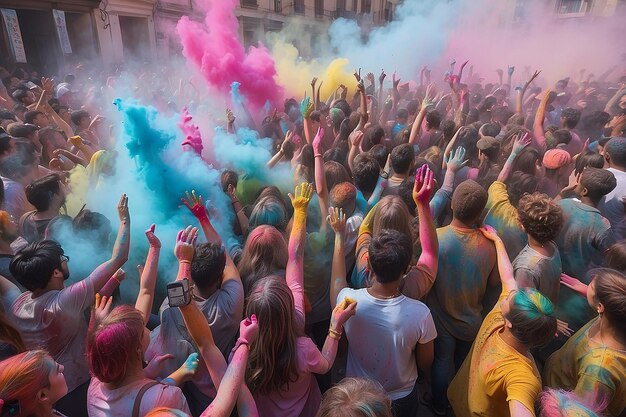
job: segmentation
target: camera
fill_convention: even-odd
[[[175,307],[186,306],[191,302],[192,298],[192,294],[189,282],[189,279],[186,278],[167,285],[167,293],[169,305],[171,307]]]

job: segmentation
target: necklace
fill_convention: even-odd
[[[368,288],[369,293],[376,298],[385,299],[392,299],[397,297],[401,295],[400,291],[397,288],[393,295],[383,295],[376,291],[370,287],[371,288]]]

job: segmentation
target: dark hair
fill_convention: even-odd
[[[587,189],[587,195],[596,205],[600,200],[601,198],[615,189],[617,185],[616,179],[613,173],[607,170],[603,169],[588,167],[582,173],[580,180],[580,185]]]
[[[573,108],[570,107],[563,109],[560,116],[562,120],[564,128],[572,129],[576,127],[581,118],[581,114],[580,110]]]
[[[582,173],[584,169],[588,167],[599,168],[604,168],[604,156],[598,153],[588,151],[583,154],[579,155],[575,163],[575,173],[578,174]]]
[[[348,153],[346,149],[342,146],[337,146],[326,151],[323,155],[323,159],[326,163],[333,162],[337,163],[345,167],[347,163],[347,157]]]
[[[499,124],[493,123],[486,123],[481,126],[480,131],[482,132],[482,136],[484,136],[497,137],[501,130],[501,126]]]
[[[492,121],[498,123],[503,126],[506,125],[509,119],[514,113],[508,107],[502,106],[498,106],[491,109],[491,117]]]
[[[385,131],[381,126],[377,125],[373,125],[364,130],[364,135],[362,141],[361,147],[363,151],[368,151],[376,145],[380,144],[382,140],[385,136]]]
[[[369,257],[369,263],[377,279],[381,283],[389,283],[400,279],[406,271],[411,261],[413,253],[413,247],[410,238],[404,233],[394,230],[387,229],[374,236],[370,242],[368,251]]]
[[[344,99],[341,99],[336,101],[332,107],[342,110],[344,117],[348,117],[351,115],[352,111],[350,106],[348,102]]]
[[[521,171],[514,171],[510,176],[506,183],[509,200],[513,206],[517,207],[518,203],[522,196],[528,193],[533,193],[537,190],[538,184],[537,177]]]
[[[34,119],[38,117],[40,115],[44,114],[43,112],[35,110],[36,111],[28,111],[25,113],[24,120],[25,122],[30,124],[34,124]]]
[[[539,153],[535,148],[530,147],[526,147],[519,153],[513,164],[512,171],[520,171],[530,175],[535,176],[538,161],[541,161]]]
[[[562,209],[550,199],[547,195],[538,193],[524,195],[519,201],[517,206],[519,219],[526,232],[541,244],[553,240],[560,232],[563,222],[563,216]]]
[[[10,272],[23,287],[30,291],[46,288],[55,270],[61,269],[62,265],[61,256],[65,253],[57,242],[50,240],[42,240],[31,243],[18,252],[11,261],[10,266]]]
[[[0,120],[11,120],[15,122],[16,121],[16,117],[14,113],[10,111],[2,109],[0,109]],[[17,105],[13,107],[15,108]]]
[[[37,155],[35,147],[31,143],[17,140],[15,144],[16,152],[4,158],[0,159],[0,174],[8,178],[15,179],[20,179],[26,176],[36,167],[37,159]]]
[[[39,129],[36,125],[28,124],[17,123],[13,123],[8,126],[8,133],[12,136],[18,138],[28,138],[32,136]]]
[[[383,145],[381,144],[375,144],[369,151],[369,153],[373,155],[376,159],[378,163],[381,168],[385,166],[389,153],[388,149]]]
[[[406,143],[395,147],[391,152],[391,166],[394,172],[398,174],[407,174],[410,169],[415,156],[413,145]]]
[[[46,211],[50,206],[53,196],[59,193],[61,188],[60,185],[60,178],[58,174],[49,174],[34,181],[25,188],[25,194],[28,201],[35,207],[37,211]]]
[[[589,274],[594,277],[595,291],[596,298],[605,308],[603,313],[611,324],[618,332],[622,337],[626,336],[626,276],[616,270],[605,268],[599,268],[590,270]]]
[[[73,124],[78,126],[83,118],[88,118],[90,117],[89,113],[85,110],[77,110],[72,112],[70,117]]]
[[[375,157],[368,153],[361,153],[355,158],[352,172],[355,184],[360,191],[366,195],[370,195],[375,189],[380,173],[380,166]]]
[[[524,288],[518,290],[511,295],[510,310],[505,317],[512,323],[511,332],[519,341],[527,347],[532,348],[545,346],[549,342],[554,339],[557,328],[557,321],[554,312],[554,308],[549,299],[544,296],[534,288]]]
[[[337,184],[343,182],[351,182],[350,176],[344,166],[334,161],[329,161],[324,163],[324,171],[328,190],[330,190]]]
[[[451,119],[447,119],[441,122],[441,129],[443,133],[445,142],[447,143],[454,136],[456,129],[456,123]]]
[[[419,101],[415,99],[413,99],[407,103],[406,109],[409,114],[411,115],[415,115],[417,112],[419,108]]]
[[[7,152],[11,149],[11,141],[13,138],[9,135],[5,133],[2,131],[0,131],[0,154],[3,154]]]
[[[609,247],[604,256],[604,264],[606,267],[620,271],[622,273],[626,273],[626,240],[622,240],[615,243]]]
[[[409,177],[403,180],[398,187],[398,195],[406,205],[410,213],[414,215],[416,209],[416,205],[412,195],[415,182],[415,178],[413,176],[409,176]]]
[[[231,170],[226,170],[221,173],[220,178],[221,185],[223,192],[227,192],[229,184],[230,185],[231,185],[235,188],[237,187],[238,181],[238,177],[237,173]]]
[[[608,154],[611,164],[621,167],[626,167],[626,137],[614,137],[609,140],[604,147],[605,154]]]
[[[438,110],[432,109],[434,110],[429,110],[426,114],[425,118],[428,125],[430,127],[434,129],[439,129],[442,121],[442,117],[440,112]]]
[[[28,96],[28,92],[26,90],[19,88],[15,90],[14,90],[12,94],[11,95],[13,99],[19,102],[22,102],[22,99]]]
[[[221,281],[226,263],[226,257],[225,250],[221,245],[214,243],[203,243],[196,246],[194,255],[191,264],[191,278],[197,287],[201,290],[205,290],[209,289],[217,283]]]
[[[407,119],[409,115],[408,110],[404,108],[400,108],[402,109],[398,109],[396,113],[396,119],[402,118],[403,119]]]
[[[74,232],[81,238],[88,242],[94,242],[103,247],[109,245],[109,238],[112,231],[111,223],[107,217],[100,213],[85,209],[84,209],[75,217],[72,223]]]
[[[572,135],[570,131],[566,129],[558,129],[552,133],[556,141],[556,144],[564,144],[566,145],[570,143],[572,139]]]
[[[465,223],[471,223],[476,221],[480,216],[487,202],[488,196],[487,191],[479,184],[473,180],[465,180],[457,186],[453,193],[451,205],[452,205],[453,217]]]

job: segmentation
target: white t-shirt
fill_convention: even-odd
[[[626,172],[611,168],[606,169],[613,173],[617,182],[616,188],[601,199],[598,208],[601,213],[611,224],[616,241],[626,239],[626,223],[625,219],[626,213],[621,198],[626,197]]]
[[[359,229],[363,221],[363,215],[356,210],[353,215],[348,218],[346,222],[346,228],[344,246],[345,259],[347,271],[349,272],[356,262],[356,247]]]
[[[109,389],[100,381],[93,376],[88,391],[88,417],[131,417],[136,397],[140,390],[144,385],[153,381],[149,379],[145,378],[122,387],[115,389]],[[139,415],[140,417],[144,416],[154,408],[161,407],[167,407],[182,411],[190,415],[190,411],[186,400],[180,388],[163,384],[157,384],[148,389],[144,394],[141,400]]]
[[[45,349],[60,364],[64,366],[64,372],[69,392],[88,381],[90,377],[85,355],[85,343],[87,331],[87,319],[84,312],[90,307],[94,299],[94,290],[91,280],[86,279],[69,286],[60,291],[56,290],[50,291],[36,298],[32,298],[32,292],[28,291],[20,295],[12,305],[11,312],[14,317],[13,323],[20,332],[27,349]]]
[[[355,316],[347,321],[344,328],[349,344],[346,377],[359,377],[376,380],[381,384],[391,399],[395,400],[408,396],[413,389],[417,378],[417,368],[415,356],[415,350],[418,344],[425,344],[435,339],[437,334],[430,311],[426,305],[419,301],[408,298],[403,295],[392,299],[379,299],[372,296],[364,289],[357,290],[345,288],[338,294],[337,303],[341,302],[347,296],[358,302]]]

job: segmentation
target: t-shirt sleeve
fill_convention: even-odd
[[[221,286],[218,301],[219,308],[229,316],[234,316],[238,309],[242,308],[244,296],[243,287],[242,283],[238,280],[228,280]]]
[[[432,316],[429,311],[425,318],[420,324],[420,336],[418,340],[418,344],[425,344],[433,340],[437,337],[437,333]]]
[[[536,400],[541,390],[541,382],[528,368],[519,366],[518,362],[513,362],[504,366],[500,371],[505,374],[505,384],[504,388],[506,392],[506,398],[507,402],[513,401],[517,401],[526,407],[528,410],[533,411]]]
[[[60,291],[58,298],[59,305],[63,310],[68,311],[82,312],[94,303],[95,299],[95,295],[92,281],[88,279],[84,279]]]
[[[488,190],[488,195],[487,208],[490,208],[496,205],[496,204],[508,201],[508,193],[505,184],[499,181],[494,181]]]
[[[325,373],[328,369],[328,363],[312,340],[307,337],[302,337],[298,339],[298,352],[297,352],[301,366],[304,370],[315,373]]]
[[[190,415],[191,415],[187,401],[180,388],[163,384],[159,384],[147,390],[141,402],[140,414],[144,415],[154,408],[161,407],[166,407],[182,411]]]
[[[539,284],[538,277],[536,277],[532,270],[527,268],[521,267],[515,269],[514,273],[515,277],[515,281],[516,281],[519,288],[532,288],[539,289]]]
[[[428,294],[434,283],[435,277],[430,269],[424,265],[418,264],[410,270],[403,282],[402,293],[406,296],[415,300],[419,300]]]

